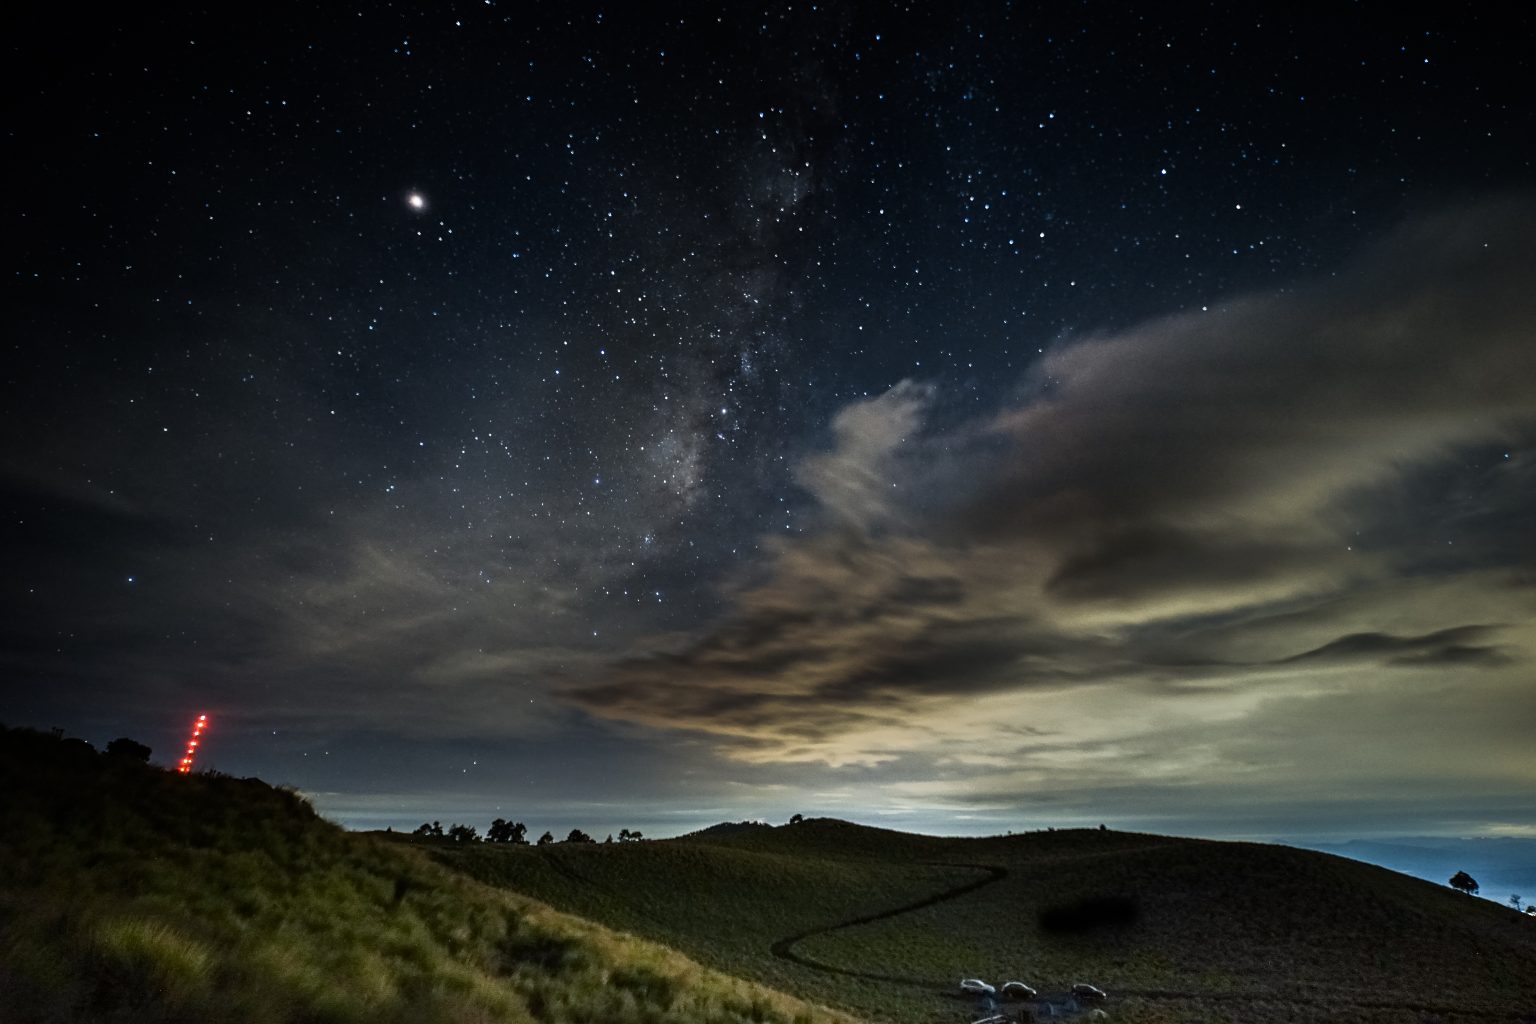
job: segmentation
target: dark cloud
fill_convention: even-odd
[[[1284,660],[1284,663],[1370,661],[1404,666],[1470,664],[1500,665],[1509,659],[1497,646],[1470,643],[1496,632],[1497,627],[1488,625],[1468,625],[1449,628],[1418,636],[1396,636],[1377,632],[1352,634]]]
[[[1311,546],[1286,544],[1283,538],[1234,536],[1217,528],[1204,534],[1162,525],[1139,525],[1113,528],[1109,535],[1092,539],[1079,550],[1070,550],[1044,584],[1049,594],[1057,600],[1133,604],[1152,596],[1182,593],[1196,594],[1240,588],[1257,578],[1273,578],[1309,570],[1316,571],[1319,552]]]
[[[1034,375],[1042,397],[1000,414],[997,425],[1015,442],[1014,456],[971,507],[971,528],[986,535],[1057,535],[1112,548],[1126,532],[1212,523],[1222,534],[1295,521],[1473,443],[1494,441],[1530,421],[1536,353],[1525,340],[1536,302],[1524,285],[1536,263],[1532,203],[1523,197],[1448,213],[1407,226],[1325,283],[1276,294],[1240,297],[1203,313],[1183,315],[1111,335],[1089,337],[1049,354]]]

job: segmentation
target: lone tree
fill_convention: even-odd
[[[788,820],[790,825],[803,823],[804,819],[802,814],[796,813]]]
[[[1469,895],[1476,894],[1480,888],[1475,879],[1464,871],[1459,871],[1449,879],[1449,885]]]
[[[540,846],[552,844],[555,841],[553,835],[548,830],[540,836],[536,844]]]
[[[567,843],[593,843],[596,841],[589,835],[579,829],[572,829],[565,841]]]
[[[1512,894],[1507,902],[1516,910],[1521,912],[1522,908],[1522,898],[1520,894]]]
[[[455,823],[448,829],[448,834],[455,843],[472,843],[478,841],[477,830],[471,826]]]

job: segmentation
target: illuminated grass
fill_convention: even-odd
[[[0,784],[8,795],[0,822],[0,1020],[9,1022],[197,1021],[419,1024],[507,1021],[570,1024],[607,1019],[668,1024],[842,1024],[844,1017],[702,967],[673,951],[569,917],[522,896],[486,887],[436,865],[418,851],[347,833],[319,819],[302,800],[255,781],[170,773],[111,760],[38,734],[0,731]]]

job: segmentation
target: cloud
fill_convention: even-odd
[[[213,712],[221,722],[242,721],[246,730],[389,730],[422,738],[529,735],[549,731],[574,717],[570,710],[545,699],[550,679],[582,670],[599,657],[582,592],[611,577],[618,553],[592,541],[594,530],[519,529],[540,556],[508,565],[509,530],[427,532],[413,516],[375,506],[312,522],[241,531],[230,540],[193,526],[188,515],[148,502],[66,488],[41,480],[0,487],[0,499],[31,528],[31,545],[17,548],[16,577],[30,582],[36,599],[17,608],[1,629],[12,720],[48,722],[60,703],[116,729],[158,730],[195,707]],[[83,594],[93,603],[66,634],[58,628],[60,604]]]
[[[1496,646],[1470,643],[1490,634],[1495,629],[1487,625],[1468,625],[1439,630],[1419,636],[1398,636],[1377,632],[1354,633],[1341,637],[1315,649],[1284,659],[1286,663],[1332,661],[1373,661],[1403,665],[1501,664],[1508,659]]]
[[[796,480],[816,498],[822,509],[847,525],[864,531],[885,524],[900,508],[896,480],[901,471],[900,446],[917,434],[932,396],[932,391],[905,380],[882,395],[844,408],[833,420],[834,447],[828,452],[811,456],[801,464]]]
[[[730,590],[726,615],[696,630],[659,637],[597,677],[571,684],[565,698],[598,717],[702,734],[733,759],[854,765],[953,764],[1030,756],[1100,787],[1157,774],[1192,781],[1219,772],[1283,778],[1283,745],[1234,746],[1230,734],[1296,729],[1343,693],[1370,692],[1381,722],[1432,728],[1412,706],[1426,672],[1471,695],[1507,692],[1513,678],[1530,671],[1536,591],[1528,509],[1536,506],[1536,202],[1510,195],[1414,221],[1323,280],[1077,340],[1045,355],[1006,406],[954,426],[938,390],[908,381],[836,415],[829,449],[804,457],[796,477],[822,513],[809,535],[771,541],[761,573]],[[1490,705],[1471,698],[1448,712],[1457,736],[1495,727]]]

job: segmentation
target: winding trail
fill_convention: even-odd
[[[1007,878],[1008,869],[994,865],[935,862],[932,866],[966,868],[987,872],[984,877],[940,892],[920,900],[891,909],[799,932],[776,941],[769,948],[774,957],[828,974],[872,980],[907,987],[941,992],[954,988],[953,979],[925,979],[846,968],[822,962],[795,950],[795,945],[808,938],[895,917],[964,896]],[[1450,1020],[1470,1020],[1475,1013],[1478,1020],[1508,1021],[1512,1024],[1525,1024],[1532,1019],[1524,1014],[1495,1012],[1450,1005],[1433,1005],[1419,1001],[1352,998],[1346,1002],[1312,993],[1280,992],[1215,992],[1185,991],[1157,988],[1116,989],[1116,995],[1136,996],[1155,1001],[1219,1002],[1302,1005],[1335,1012],[1342,1006],[1419,1013],[1442,1013]],[[1068,993],[1041,994],[1040,1000],[1063,1004],[1068,998]]]
[[[885,974],[840,967],[824,963],[793,949],[796,945],[807,938],[891,918],[955,899],[1001,881],[1009,875],[1007,869],[996,865],[937,863],[932,866],[964,868],[987,872],[986,876],[945,890],[915,902],[872,914],[806,930],[775,941],[770,947],[771,954],[777,958],[825,973],[854,977],[925,989],[946,986],[946,981]]]

